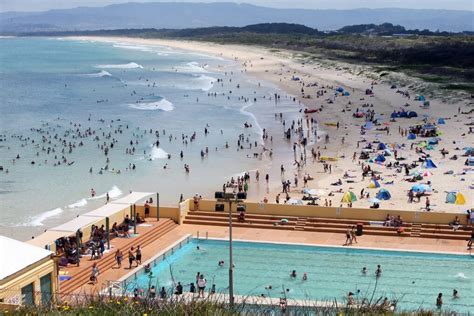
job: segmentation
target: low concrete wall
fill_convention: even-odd
[[[467,224],[466,215],[460,214],[433,212],[422,212],[406,210],[366,209],[362,208],[331,207],[277,204],[263,203],[245,202],[246,210],[249,214],[260,214],[285,216],[308,217],[334,218],[347,219],[355,219],[371,221],[381,221],[385,219],[387,214],[395,216],[400,215],[405,222],[439,224],[446,224],[450,222],[458,215],[462,223]],[[199,209],[205,211],[215,211],[215,207],[216,203],[221,203],[214,200],[200,200]],[[224,203],[224,211],[228,212],[228,203]],[[234,213],[236,209],[235,203],[233,209]]]

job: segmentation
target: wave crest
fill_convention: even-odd
[[[131,69],[138,68],[142,69],[145,68],[141,65],[134,62],[129,62],[131,63],[123,64],[108,64],[100,65],[96,66],[96,68],[100,68],[117,69]]]
[[[164,98],[162,100],[154,102],[144,102],[132,104],[129,104],[129,107],[134,109],[143,110],[159,110],[169,112],[167,111],[172,111],[174,108],[173,103]]]

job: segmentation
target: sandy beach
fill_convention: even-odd
[[[197,52],[240,62],[242,72],[262,83],[268,82],[299,99],[303,108],[323,110],[307,115],[301,114],[305,132],[309,133],[308,124],[311,117],[318,122],[318,142],[306,147],[307,162],[298,171],[296,165],[286,162],[284,176],[280,175],[280,161],[273,160],[269,173],[273,185],[265,190],[264,180],[256,181],[253,172],[249,188],[250,198],[259,201],[265,198],[273,202],[277,194],[281,192],[280,180],[291,180],[290,194],[291,198],[301,198],[304,187],[303,175],[308,174],[314,179],[307,182],[306,189],[317,189],[320,196],[319,204],[324,205],[326,200],[334,206],[340,205],[344,192],[352,191],[358,198],[352,203],[352,207],[370,207],[379,189],[390,191],[391,199],[380,201],[380,207],[386,209],[407,209],[415,211],[425,211],[428,202],[430,211],[462,213],[473,206],[472,193],[474,182],[474,168],[465,165],[465,148],[474,145],[474,134],[469,133],[469,125],[473,120],[473,103],[467,98],[446,103],[446,96],[442,99],[427,99],[430,107],[422,107],[423,101],[415,101],[416,92],[406,86],[394,87],[390,84],[356,74],[348,66],[330,67],[318,62],[306,63],[294,52],[274,50],[258,47],[156,39],[89,37],[75,37],[75,39],[122,42],[135,44],[167,46],[176,49]],[[437,137],[419,137],[410,141],[405,133],[413,126],[433,123],[437,129]],[[410,204],[406,193],[416,184],[427,184],[432,190]],[[464,204],[446,203],[447,194],[454,191],[462,193],[466,200]],[[418,117],[390,119],[394,111],[415,111]],[[332,158],[326,162],[328,170],[324,171],[325,163],[311,157],[312,150],[321,158]],[[366,111],[373,111],[374,124],[366,125]],[[423,162],[427,158],[435,162],[436,168],[426,169]],[[402,164],[416,162],[406,177]],[[372,172],[362,178],[362,165],[369,166]],[[381,188],[369,188],[371,178],[375,178]],[[363,150],[369,155],[369,161],[358,158]],[[427,141],[435,138],[439,143],[427,147]],[[377,163],[374,159],[379,155],[385,156],[385,161]],[[421,175],[416,182],[405,181],[417,174]],[[335,90],[341,86],[348,96]],[[267,140],[265,146],[269,148],[281,143],[269,144]],[[387,150],[378,150],[380,142]],[[362,113],[365,117],[355,117],[356,112]],[[294,183],[294,177],[298,177],[298,187]],[[284,201],[285,195],[281,193],[280,202]],[[361,126],[367,127],[362,135]],[[283,138],[283,134],[270,136]],[[295,156],[300,154],[299,144]],[[445,124],[439,124],[439,119],[443,119]],[[342,184],[333,186],[340,179]],[[366,94],[368,88],[374,93]],[[364,198],[360,199],[362,189]]]

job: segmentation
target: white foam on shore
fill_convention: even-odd
[[[256,127],[260,136],[260,144],[264,145],[263,136],[263,129],[259,123],[256,117],[253,113],[246,111],[247,108],[253,105],[253,103],[248,103],[250,104],[245,105],[240,109],[240,113],[241,113],[248,116],[253,119],[254,122],[253,126]]]
[[[136,109],[139,110],[159,110],[169,112],[167,111],[172,111],[174,108],[173,103],[164,98],[162,100],[153,102],[145,102],[130,104],[128,104],[130,108]]]
[[[89,198],[87,199],[90,200],[95,200],[105,198],[107,193],[109,194],[109,198],[111,199],[119,197],[123,193],[118,187],[114,185],[110,190],[105,193],[104,194]]]
[[[68,204],[68,208],[77,208],[84,207],[88,203],[86,199],[84,198],[76,202],[69,205]]]
[[[108,72],[104,70],[101,70],[100,72],[88,74],[85,74],[82,76],[95,78],[102,77],[111,77],[112,75]]]
[[[117,69],[133,69],[138,68],[143,69],[143,66],[134,62],[129,62],[131,63],[123,64],[111,64],[97,65],[96,68],[100,68]]]
[[[40,226],[44,226],[43,222],[48,219],[52,217],[58,216],[60,214],[64,212],[61,208],[58,208],[44,212],[32,217],[28,222],[23,223],[17,226],[22,226],[31,227],[31,226],[35,227]]]

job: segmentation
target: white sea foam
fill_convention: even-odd
[[[33,226],[37,227],[38,226],[44,226],[43,222],[49,218],[57,216],[62,213],[64,212],[61,208],[57,208],[55,209],[44,212],[32,217],[30,220],[24,223],[19,225],[20,226],[25,226],[29,227]]]
[[[89,198],[89,200],[95,200],[105,198],[107,193],[109,194],[109,198],[111,199],[119,197],[123,193],[118,187],[114,185],[110,190],[103,194],[93,197]]]
[[[240,110],[241,113],[248,116],[253,119],[254,123],[254,125],[257,129],[260,136],[260,144],[264,145],[263,136],[263,129],[259,123],[256,117],[253,113],[246,111],[247,108],[253,105],[253,103],[249,103],[249,104],[243,106]]]
[[[199,76],[194,78],[193,81],[195,81],[197,84],[198,88],[204,91],[209,91],[213,86],[217,79],[206,75],[199,75]]]
[[[154,102],[142,102],[140,103],[128,104],[130,108],[141,110],[151,110],[172,111],[174,108],[173,103],[164,98],[162,100]]]
[[[111,64],[97,65],[96,68],[100,68],[117,69],[130,69],[139,68],[143,69],[143,66],[134,62],[129,62],[131,63],[123,64]]]
[[[205,69],[209,66],[206,64],[207,65],[202,65],[197,62],[193,61],[194,62],[189,62],[182,66],[177,66],[174,68],[184,72],[199,73],[205,73],[209,72]]]
[[[100,77],[111,77],[112,75],[108,72],[104,70],[101,70],[100,72],[88,74],[82,75],[86,77],[91,77],[95,78]]]
[[[83,206],[87,205],[87,200],[84,198],[76,202],[69,205],[68,204],[68,208],[76,208],[85,207]]]
[[[145,158],[148,160],[152,160],[152,161],[156,159],[167,159],[168,157],[168,153],[162,149],[154,146],[153,147],[150,154]]]
[[[464,273],[461,272],[459,273],[455,276],[457,279],[469,279]]]

